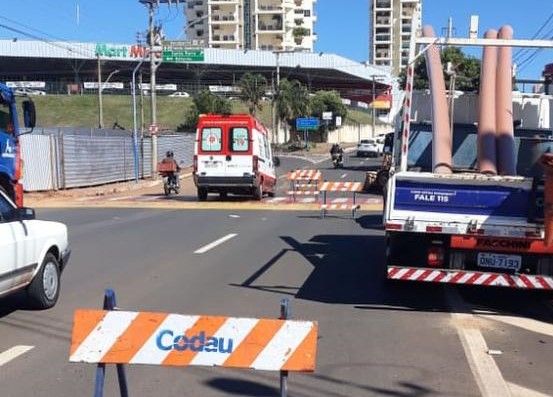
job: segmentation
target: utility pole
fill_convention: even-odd
[[[156,126],[157,124],[156,92],[156,72],[157,66],[155,61],[153,48],[155,43],[154,42],[154,2],[149,2],[149,46],[150,68],[150,93],[151,115],[151,125]],[[158,176],[155,172],[157,164],[157,137],[156,133],[151,133],[152,151],[152,176],[154,179]]]
[[[280,124],[280,120],[277,109],[277,100],[279,100],[280,94],[280,66],[279,57],[280,53],[275,51],[276,61],[276,85],[274,89],[273,96],[273,115],[274,119],[273,122],[274,127],[273,131],[274,137],[273,142],[278,143],[279,137]]]
[[[101,88],[102,84],[101,69],[101,63],[100,56],[98,53],[97,57],[97,61],[98,81],[98,126],[101,130],[104,127],[103,122],[103,113],[102,92]]]
[[[372,100],[371,104],[372,110],[372,136],[375,137],[375,119],[376,115],[375,106],[375,98],[376,100],[375,91],[375,82],[376,76],[374,75],[372,75]]]

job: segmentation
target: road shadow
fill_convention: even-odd
[[[26,295],[25,291],[18,291],[0,299],[0,318],[7,316],[12,313],[19,310],[31,310],[28,304],[26,299]]]
[[[280,396],[279,388],[268,386],[258,382],[250,381],[236,378],[224,377],[217,377],[204,382],[209,386],[220,391],[230,394],[241,396],[264,397]]]
[[[245,280],[234,286],[293,296],[300,299],[332,304],[349,304],[360,310],[383,310],[442,312],[449,312],[453,311],[449,297],[460,293],[467,304],[455,307],[454,311],[472,313],[474,309],[484,309],[526,317],[553,323],[553,312],[548,308],[550,296],[534,291],[499,288],[489,288],[432,283],[395,281],[387,279],[387,269],[385,265],[385,239],[382,229],[381,214],[361,216],[356,221],[368,234],[357,235],[318,234],[306,241],[299,241],[290,236],[279,236],[287,246],[278,252]],[[268,285],[262,282],[263,276],[273,267],[282,264],[290,252],[300,254],[312,267],[312,271],[301,286],[281,285]]]
[[[402,310],[448,311],[441,285],[404,284],[399,287],[387,281],[384,263],[384,237],[380,235],[315,235],[309,241],[301,242],[288,235],[279,237],[289,246],[277,253],[244,281],[234,286],[293,296],[298,299],[334,304],[349,304],[362,309],[380,309],[387,307]],[[288,285],[266,285],[261,281],[264,274],[274,266],[278,266],[287,254],[295,252],[304,257],[314,269],[299,288]],[[376,225],[376,220],[371,221]]]
[[[423,397],[437,394],[434,390],[409,382],[397,382],[396,389],[386,388],[354,383],[350,381],[346,381],[322,374],[312,374],[310,376],[323,383],[319,386],[296,384],[289,384],[287,395],[291,397],[307,397],[315,396],[338,397],[348,397],[352,394],[345,392],[333,391],[332,389],[324,387],[324,383],[341,386],[352,387],[367,396]],[[268,386],[263,383],[241,379],[228,377],[216,377],[205,382],[206,385],[225,393],[239,396],[266,397],[277,397],[281,395],[279,387]],[[308,392],[302,391],[307,389]],[[452,396],[458,395],[454,393]]]

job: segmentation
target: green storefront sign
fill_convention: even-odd
[[[96,55],[103,57],[125,57],[125,58],[129,55],[128,46],[109,46],[105,44],[96,44]]]
[[[181,63],[192,62],[203,62],[205,58],[203,49],[190,49],[172,48],[164,47],[162,54],[163,58],[163,62]]]

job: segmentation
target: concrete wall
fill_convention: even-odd
[[[346,125],[333,131],[330,131],[328,137],[328,143],[357,143],[361,139],[371,138],[376,135],[392,132],[394,127],[387,125],[376,125],[375,128],[374,135],[372,130],[372,126],[368,125],[355,126],[351,125]]]
[[[375,131],[373,135],[372,125],[363,125],[359,126],[349,125],[345,125],[335,130],[328,133],[328,143],[356,143],[361,139],[371,138],[376,135],[392,132],[394,130],[393,126],[378,124],[375,127]],[[282,128],[276,142],[280,144],[289,140],[290,134]]]

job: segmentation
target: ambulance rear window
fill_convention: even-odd
[[[202,151],[207,152],[214,152],[221,151],[222,145],[221,141],[222,135],[222,129],[219,127],[211,127],[209,128],[203,128],[201,136],[201,147]]]
[[[237,152],[247,152],[249,149],[249,144],[248,129],[244,127],[232,127],[230,133],[230,138],[231,150]]]

